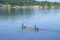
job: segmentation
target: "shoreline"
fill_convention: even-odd
[[[36,9],[45,9],[52,8],[52,9],[56,8],[60,8],[60,7],[56,6],[50,6],[52,7],[46,6],[41,6],[37,5],[31,6],[21,6],[17,5],[13,6],[9,5],[4,5],[0,6],[0,8],[20,8],[27,9],[25,8]]]

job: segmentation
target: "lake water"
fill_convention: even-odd
[[[12,9],[6,8],[0,8],[0,40],[60,40],[60,9],[18,9],[10,8]],[[34,25],[36,25],[36,27],[40,28],[38,29],[43,29],[41,30],[40,30],[36,32],[34,31],[36,30],[29,31],[31,30],[27,30],[23,29],[23,31],[21,27],[22,25],[23,24],[28,27],[34,28]]]

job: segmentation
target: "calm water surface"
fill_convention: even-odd
[[[60,9],[16,9],[10,8],[12,9],[4,8],[0,8],[0,40],[60,40]],[[33,30],[32,31],[26,30],[22,30],[21,25],[22,27],[22,23],[26,26],[33,28],[34,28],[34,24],[35,25],[40,29],[43,29],[36,32]]]

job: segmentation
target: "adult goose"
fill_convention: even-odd
[[[25,26],[22,24],[22,29],[28,30],[29,31],[34,30],[35,32],[39,30],[39,28],[37,28],[35,24],[34,28],[29,27]]]

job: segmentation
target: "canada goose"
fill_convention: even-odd
[[[30,27],[24,26],[22,23],[22,29],[28,30],[32,30],[32,28]]]
[[[36,27],[36,24],[34,27],[35,32],[39,30],[40,29]]]
[[[37,28],[35,24],[34,28],[29,27],[25,26],[22,24],[22,29],[28,30],[29,31],[34,30],[35,32],[39,30],[39,28]]]

